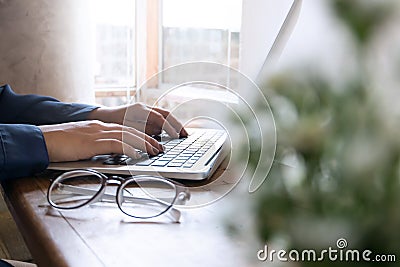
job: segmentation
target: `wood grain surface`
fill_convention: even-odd
[[[224,195],[229,192],[237,181],[230,178],[229,172],[222,167],[217,172],[208,182],[190,184],[192,197],[189,203],[182,211],[181,223],[175,223],[167,216],[163,216],[150,220],[139,220],[128,217],[119,210],[116,205],[102,205],[102,203],[75,210],[61,212],[48,206],[45,197],[50,182],[48,177],[34,177],[19,179],[3,184],[5,198],[20,230],[35,261],[40,267],[89,266],[203,266],[246,266],[247,259],[244,253],[246,244],[230,236],[224,221],[224,216],[232,204]]]

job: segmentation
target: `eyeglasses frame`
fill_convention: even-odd
[[[115,200],[121,212],[133,218],[148,219],[160,216],[169,211],[173,211],[173,217],[178,221],[180,216],[180,212],[172,206],[177,205],[182,205],[190,199],[190,192],[188,188],[182,184],[164,177],[158,177],[146,175],[137,175],[126,178],[114,175],[109,177],[103,173],[90,169],[78,169],[65,172],[60,175],[52,181],[47,190],[47,202],[54,208],[60,210],[72,210],[81,208],[99,201],[104,196],[112,197],[105,193],[107,185],[112,181],[116,181],[120,182],[115,196]],[[175,197],[169,202],[158,199],[147,199],[153,201],[158,201],[166,206],[165,210],[153,216],[136,216],[125,212],[121,206],[122,202],[121,199],[123,191],[126,185],[139,179],[145,179],[149,181],[156,180],[172,185],[176,191]],[[73,175],[80,173],[84,175],[94,175],[101,178],[101,186],[93,196],[87,201],[75,206],[67,207],[60,206],[53,202],[51,198],[51,192],[60,180],[69,178],[65,176]]]

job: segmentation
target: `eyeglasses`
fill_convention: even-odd
[[[172,207],[175,205],[184,205],[190,198],[190,193],[188,188],[174,181],[164,178],[145,175],[140,175],[124,178],[117,176],[113,176],[109,177],[104,174],[94,170],[86,169],[88,170],[76,170],[65,172],[52,181],[48,189],[47,198],[50,205],[55,208],[61,210],[67,210],[76,209],[100,201],[116,201],[120,210],[126,215],[137,218],[146,219],[159,216],[169,211],[176,222],[180,220],[180,211]],[[106,188],[112,185],[117,185],[117,190],[112,193],[106,192]]]

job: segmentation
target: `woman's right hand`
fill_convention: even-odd
[[[124,154],[135,159],[139,158],[140,156],[136,149],[146,152],[150,155],[155,155],[163,151],[163,146],[154,139],[142,132],[133,128],[112,123],[106,123],[99,121],[80,121],[60,124],[39,126],[43,134],[45,140],[50,161],[52,162],[73,161],[88,159],[94,156],[104,154]]]

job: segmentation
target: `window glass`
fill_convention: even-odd
[[[95,75],[94,80],[97,102],[105,104],[111,100],[114,102],[109,105],[119,104],[126,101],[126,96],[122,93],[122,99],[114,99],[121,96],[119,92],[135,87],[135,59],[134,55],[135,47],[135,1],[129,0],[92,0],[92,14],[94,22],[95,42],[94,52],[95,50]]]
[[[242,0],[220,0],[216,1],[210,0],[187,0],[183,1],[177,0],[164,0],[162,3],[162,53],[161,68],[163,69],[178,64],[194,61],[211,61],[231,66],[237,68],[239,60],[239,43],[241,20]],[[180,83],[179,77],[163,76],[163,83]],[[187,72],[186,78],[194,72],[199,70],[194,69]],[[221,81],[226,80],[226,77],[221,77]],[[208,75],[216,75],[214,72]]]

